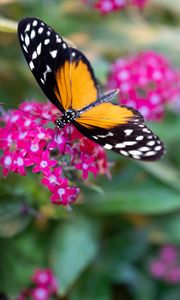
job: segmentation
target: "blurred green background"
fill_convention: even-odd
[[[180,116],[168,110],[162,122],[149,125],[161,137],[167,148],[167,153],[163,161],[147,164],[128,160],[108,152],[109,160],[115,162],[112,168],[112,180],[100,177],[95,180],[91,187],[82,186],[80,199],[70,212],[66,208],[50,205],[49,194],[45,188],[40,185],[38,174],[29,174],[24,178],[16,174],[0,179],[0,291],[12,297],[16,296],[28,283],[34,269],[38,267],[49,267],[53,269],[60,283],[60,299],[77,300],[132,300],[180,300],[180,287],[176,284],[165,284],[153,278],[149,271],[149,260],[163,244],[180,244]],[[0,0],[0,101],[16,107],[21,101],[32,99],[44,101],[45,97],[36,83],[24,60],[17,40],[16,29],[17,21],[26,16],[37,16],[55,28],[60,34],[74,42],[88,57],[94,67],[96,75],[101,82],[105,83],[110,64],[116,58],[145,49],[152,49],[166,55],[175,67],[180,67],[180,0],[150,0],[142,13],[134,7],[118,13],[102,16],[97,12],[87,8],[81,0],[45,0],[33,1]],[[26,207],[26,214],[22,214],[22,207]]]

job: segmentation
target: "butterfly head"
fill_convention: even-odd
[[[58,128],[64,128],[64,127],[67,123],[71,123],[74,120],[79,116],[79,113],[76,111],[72,109],[68,109],[61,117],[55,120],[55,124],[56,124]]]

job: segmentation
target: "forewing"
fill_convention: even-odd
[[[30,68],[32,72],[38,83],[50,101],[64,113],[64,107],[67,101],[70,96],[70,52],[67,44],[62,37],[57,34],[53,29],[39,19],[30,17],[24,19],[19,22],[18,29],[18,35],[20,44],[25,57]],[[63,73],[62,89],[60,94],[58,88],[58,84],[56,80],[56,75],[59,70]]]
[[[60,35],[55,32],[52,28],[37,18],[26,18],[21,20],[18,26],[18,32],[19,40],[23,53],[34,76],[42,89],[51,102],[63,112],[69,108],[77,110],[81,109],[97,99],[98,95],[98,86],[91,66],[87,58],[79,51],[67,45],[67,44]]]
[[[164,152],[165,151],[163,143],[160,140],[146,125],[143,118],[140,113],[128,107],[123,106],[115,105],[111,103],[103,103],[86,112],[81,115],[80,118],[76,119],[75,125],[81,133],[90,139],[104,147],[106,149],[114,151],[124,156],[139,160],[151,161],[160,159]]]

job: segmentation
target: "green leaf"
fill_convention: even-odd
[[[81,206],[87,210],[93,211],[97,213],[106,214],[110,214],[129,213],[136,213],[157,214],[169,212],[173,211],[180,208],[180,194],[164,187],[155,185],[151,187],[146,187],[142,185],[142,187],[133,188],[129,187],[125,189],[118,190],[111,192],[106,191],[105,196],[96,195],[90,199],[90,195],[86,200]]]
[[[139,163],[144,169],[159,179],[164,183],[174,188],[178,191],[180,191],[180,184],[179,180],[180,176],[180,171],[176,169],[172,166],[169,164],[159,161],[160,162],[150,163],[152,164],[142,163],[144,162]]]
[[[158,217],[156,221],[153,225],[153,230],[154,232],[158,232],[158,236],[162,237],[161,238],[161,242],[168,243],[170,244],[173,243],[179,244],[180,242],[180,234],[179,236],[180,228],[180,213],[179,212],[172,214],[159,217]]]
[[[0,204],[0,237],[11,237],[19,233],[25,229],[28,225],[31,219],[31,217],[26,214],[24,216],[22,213],[22,203],[4,203],[4,202]]]
[[[1,291],[10,296],[17,295],[24,288],[29,285],[31,277],[35,269],[44,265],[45,253],[45,246],[46,240],[44,240],[43,235],[38,233],[36,229],[34,230],[24,231],[21,235],[8,239],[0,239],[0,248],[1,252],[0,261],[0,291]]]
[[[52,267],[60,283],[60,293],[65,294],[70,287],[77,281],[80,275],[94,259],[97,253],[98,247],[98,231],[99,233],[98,225],[92,221],[78,216],[70,221],[70,219],[66,224],[65,222],[62,226],[58,226],[51,242],[50,259]]]
[[[69,299],[72,300],[86,299],[87,300],[110,300],[112,299],[110,282],[104,275],[94,268],[89,270],[82,277],[72,290],[72,291],[69,296]]]

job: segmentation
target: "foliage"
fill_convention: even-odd
[[[161,121],[148,124],[166,144],[167,152],[163,160],[153,163],[141,163],[126,159],[112,153],[108,153],[108,159],[111,163],[112,179],[100,176],[95,179],[77,182],[81,189],[80,197],[70,211],[63,207],[55,206],[49,202],[49,191],[40,185],[40,175],[28,172],[25,177],[14,174],[0,180],[0,291],[10,297],[15,298],[29,283],[35,268],[51,268],[58,279],[60,298],[71,300],[83,299],[90,300],[130,299],[145,300],[175,300],[180,298],[180,290],[178,284],[160,280],[150,272],[150,262],[154,260],[162,245],[180,245],[180,209],[180,158],[179,154],[180,146],[180,118],[178,108],[168,104],[164,116]],[[45,101],[44,97],[27,67],[20,51],[13,21],[17,21],[26,16],[37,16],[45,21],[85,52],[91,61],[99,80],[105,85],[111,63],[120,57],[146,50],[152,50],[165,55],[175,68],[180,68],[179,16],[180,12],[179,1],[149,0],[143,11],[130,7],[124,11],[117,12],[104,16],[86,6],[81,0],[25,1],[9,1],[0,2],[0,10],[3,17],[0,21],[0,101],[18,108],[18,104],[26,99],[33,99]]]

